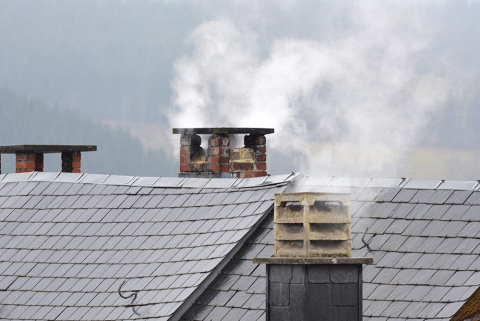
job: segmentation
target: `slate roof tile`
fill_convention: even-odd
[[[112,193],[112,194],[117,195],[122,195],[129,194],[128,191],[133,187],[127,186],[116,186],[116,188]],[[162,191],[162,189],[161,189],[157,189],[155,190]]]
[[[217,306],[218,307],[214,307],[211,311],[206,317],[207,320],[221,320],[225,319],[225,316],[229,313],[231,309],[229,308],[228,308]]]
[[[408,201],[411,203],[430,203],[429,200],[434,196],[435,192],[435,190],[429,190],[431,189],[427,190],[420,190],[413,194],[415,195]],[[403,190],[412,192],[414,190]]]
[[[416,224],[410,224],[405,230],[402,234],[402,235],[411,236],[416,236],[421,234],[429,224],[430,222],[431,221],[423,220],[418,220],[414,223]]]
[[[480,205],[480,192],[478,191],[474,191],[465,202],[466,205]]]
[[[154,189],[150,187],[142,187],[138,192],[138,194],[145,195],[147,195],[151,194],[151,193]]]
[[[367,188],[363,189],[363,191],[357,198],[358,201],[361,202],[370,202],[374,201],[381,192],[382,192],[383,188],[377,188],[373,187],[371,188]]]
[[[385,284],[389,284],[393,279],[399,272],[401,270],[397,269],[395,269],[385,268],[381,270],[372,281],[374,283]]]
[[[391,225],[389,225],[385,232],[389,234],[402,234],[412,221],[402,220],[397,220],[394,220]]]
[[[467,211],[462,215],[460,219],[464,221],[478,221],[480,218],[480,206],[470,206]]]
[[[437,235],[442,236],[453,237],[457,237],[461,230],[465,227],[467,223],[465,222],[456,221],[454,222],[449,222],[449,224],[444,227]]]
[[[388,217],[395,218],[406,218],[414,208],[416,206],[413,204],[407,204],[401,203],[403,204],[399,204],[395,209],[395,211]]]
[[[261,310],[249,310],[240,320],[240,321],[257,320],[263,320],[265,317],[265,313]]]
[[[436,270],[432,270],[426,269],[424,270],[419,270],[409,279],[407,278],[404,283],[408,284],[421,285],[429,285],[428,280],[432,277]],[[411,270],[407,270],[405,271],[409,271],[413,274],[414,272]]]
[[[434,285],[444,286],[446,283],[455,272],[454,271],[442,270],[437,270],[433,276],[428,280],[429,284]],[[442,266],[438,267],[441,268],[442,268]]]
[[[427,212],[423,215],[422,219],[432,219],[441,220],[444,215],[449,208],[449,206],[439,205],[433,205],[433,206],[429,208]]]
[[[429,203],[438,204],[445,204],[450,198],[453,195],[454,191],[450,190],[435,190],[435,191],[432,196],[428,201]]]
[[[385,310],[390,304],[392,302],[388,301],[373,301],[368,308],[364,311],[364,315],[367,316],[373,316],[371,315],[377,316],[381,316]]]
[[[240,320],[248,311],[247,309],[233,308],[235,309],[231,309],[225,316],[225,320]]]
[[[460,286],[464,285],[469,278],[473,275],[473,272],[471,271],[456,271],[448,280],[444,285],[451,286],[453,285]]]
[[[88,193],[88,194],[97,195],[101,195],[103,191],[109,185],[96,184]]]
[[[454,191],[454,192],[445,202],[445,204],[451,204],[460,205],[465,204],[467,200],[473,193],[473,191]]]
[[[1,183],[0,186],[0,195],[4,196],[8,194],[7,193],[17,185],[17,183],[14,183],[11,182],[7,183]]]
[[[435,253],[439,252],[438,249],[442,243],[444,239],[439,237],[427,237],[429,238],[424,238],[422,243],[418,246],[417,250],[418,252],[427,253]]]
[[[411,189],[401,189],[395,196],[391,201],[391,202],[396,203],[409,203],[413,198],[418,191],[419,190]]]
[[[252,274],[252,276],[260,276],[247,290],[248,293],[257,294],[261,294],[263,295],[266,288],[265,272],[263,266],[262,269],[263,273],[256,273],[254,272],[260,270],[259,266],[257,268]]]
[[[423,216],[431,209],[432,205],[426,204],[417,204],[411,211],[406,218],[409,219],[413,219],[417,220],[422,219]]]
[[[478,248],[477,250],[478,245],[478,241],[474,239],[469,238],[465,238],[453,252],[453,253],[460,254],[466,254],[464,255],[466,256],[462,255],[462,260],[463,258],[467,259],[466,255],[471,254],[480,254]]]
[[[140,195],[137,200],[132,206],[132,208],[145,208],[146,206],[150,201],[153,197],[154,196],[146,195]]]
[[[463,302],[454,302],[456,303],[451,303],[446,305],[436,316],[438,318],[446,317],[448,318],[453,316],[463,304]]]
[[[412,302],[414,303],[409,303],[407,307],[405,309],[399,316],[400,317],[414,318],[418,316],[425,308],[428,304],[427,303],[419,302]]]
[[[241,307],[249,300],[252,295],[246,292],[240,291],[234,294],[231,299],[227,302],[225,306],[232,307],[240,308]]]
[[[385,232],[390,226],[395,221],[392,219],[379,219],[369,228],[369,232],[371,233],[380,234],[384,234]]]
[[[390,304],[382,313],[383,316],[387,316],[390,317],[390,316],[394,317],[398,317],[406,309],[409,304],[408,302],[400,302],[396,304]]]
[[[446,229],[450,229],[450,225],[449,222],[434,220],[433,221],[429,221],[425,228],[424,228],[422,232],[419,233],[420,236],[435,236],[439,235],[444,236],[449,236],[447,235],[442,235],[441,232]]]
[[[412,266],[413,268],[424,269],[430,269],[432,265],[440,256],[440,254],[423,254],[416,263]]]
[[[222,202],[223,205],[229,204],[233,204],[237,203],[236,200],[241,196],[243,192],[231,192]]]
[[[382,285],[377,286],[373,292],[369,294],[368,298],[374,298],[378,300],[385,300],[396,287],[393,285],[386,284],[382,284]]]

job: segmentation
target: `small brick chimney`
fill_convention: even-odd
[[[81,152],[96,151],[98,147],[95,145],[13,145],[9,146],[0,146],[0,154],[16,154],[16,173],[37,171],[39,172],[43,172],[44,166],[44,153],[61,153],[62,166],[61,167],[62,172],[66,172],[81,173]],[[1,172],[1,162],[0,164],[0,174]]]
[[[173,134],[181,134],[180,142],[181,146],[180,151],[180,177],[196,177],[211,178],[215,177],[246,178],[267,176],[266,151],[266,139],[265,135],[273,133],[274,129],[258,128],[173,128]],[[231,146],[231,135],[241,135],[245,135],[244,140],[244,147],[236,148]],[[202,139],[200,135],[209,135],[208,142],[208,146],[205,151],[201,146]]]
[[[373,264],[372,258],[351,258],[351,239],[350,194],[308,193],[285,193],[275,195],[274,222],[274,253],[272,257],[254,259],[254,263],[266,264],[267,288],[266,321],[303,321],[318,320],[341,321],[361,321],[363,317],[362,300],[362,274],[363,264]]]

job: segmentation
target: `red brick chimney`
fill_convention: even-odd
[[[14,145],[10,146],[0,146],[0,154],[16,154],[16,173],[37,171],[39,172],[43,172],[44,166],[44,153],[61,153],[62,167],[61,165],[62,172],[66,172],[81,173],[81,152],[96,151],[98,147],[95,145]],[[1,162],[0,164],[0,174],[1,172]]]
[[[181,134],[180,142],[181,146],[180,151],[180,177],[202,177],[206,178],[217,177],[223,177],[246,178],[267,176],[266,153],[266,139],[265,135],[273,133],[274,129],[256,128],[173,128],[173,134]],[[244,140],[244,147],[234,148],[230,145],[230,139],[231,135],[241,135],[245,135]],[[209,135],[208,142],[208,146],[206,150],[201,147],[202,139],[200,135]]]

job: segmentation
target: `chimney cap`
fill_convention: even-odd
[[[255,128],[233,127],[213,127],[211,128],[173,128],[173,134],[191,135],[196,134],[246,134],[263,135],[275,133],[273,128]]]
[[[97,151],[97,145],[10,145],[8,146],[0,146],[0,154],[14,154],[18,152],[24,152],[47,153],[75,152],[80,152]]]

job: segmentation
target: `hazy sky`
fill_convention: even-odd
[[[408,151],[418,146],[478,149],[479,128],[480,28],[480,1],[359,1],[122,1],[2,0],[0,4],[0,83],[22,94],[39,96],[68,108],[76,108],[101,119],[161,123],[182,126],[258,126],[275,127],[276,132],[269,145],[304,171],[321,175],[332,173],[377,176],[402,176]],[[354,169],[352,165],[352,153],[356,155]]]

